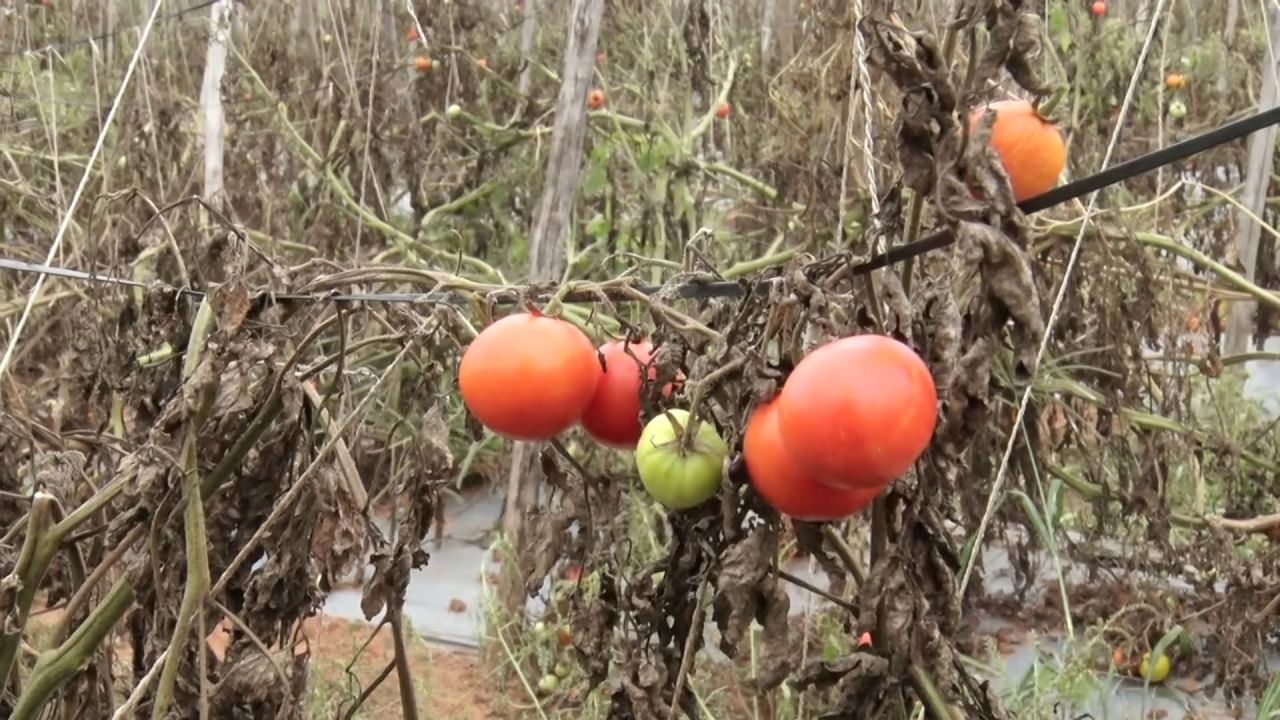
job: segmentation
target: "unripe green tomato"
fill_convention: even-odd
[[[680,447],[682,434],[689,421],[689,413],[682,409],[673,409],[650,420],[642,432],[636,448],[636,465],[642,483],[651,496],[668,508],[674,510],[684,510],[700,505],[716,495],[721,479],[723,463],[729,452],[727,445],[711,424],[705,421],[699,423],[689,450]]]
[[[538,684],[538,689],[544,694],[550,694],[555,692],[559,685],[559,679],[553,674],[547,674],[542,677]]]
[[[1176,119],[1182,119],[1187,113],[1187,109],[1185,105],[1181,100],[1175,99],[1169,105],[1168,111],[1170,116]]]

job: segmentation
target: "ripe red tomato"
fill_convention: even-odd
[[[730,114],[731,108],[728,102],[722,103],[717,107],[716,114],[716,118],[723,120]]]
[[[837,487],[876,487],[888,484],[913,464],[930,442],[937,418],[936,389],[928,367],[912,349],[888,336],[868,334],[834,340],[811,352],[794,368],[778,398],[778,422],[782,440],[796,463],[817,481]]]
[[[778,404],[776,399],[760,405],[752,412],[746,427],[743,444],[744,458],[753,487],[768,504],[780,512],[795,519],[813,522],[824,522],[842,519],[856,513],[868,505],[882,490],[884,486],[837,488],[817,482],[797,465],[783,444],[778,427]]]
[[[646,341],[632,343],[628,346],[622,341],[615,340],[606,343],[599,348],[605,365],[593,396],[581,419],[582,426],[589,435],[600,443],[622,449],[634,449],[643,429],[640,417],[641,365],[649,365],[654,347]],[[650,366],[647,372],[650,382],[656,378],[656,368]],[[663,390],[668,395],[671,389],[669,384]]]
[[[1096,0],[1091,7],[1092,14],[1096,17],[1100,17],[1106,13],[1107,5],[1103,0]]]
[[[518,313],[500,319],[483,330],[466,349],[458,367],[459,388],[465,405],[479,421],[494,432],[510,439],[532,441],[549,439],[576,423],[591,400],[600,377],[600,368],[595,348],[585,334],[568,322],[536,313]]]

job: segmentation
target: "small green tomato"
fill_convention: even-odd
[[[555,692],[559,685],[559,679],[553,674],[545,674],[540,680],[538,684],[538,689],[544,694],[550,694]]]
[[[1187,113],[1187,109],[1185,105],[1181,100],[1175,99],[1168,105],[1168,111],[1170,116],[1176,119],[1182,119]]]
[[[673,409],[652,419],[643,430],[636,449],[636,464],[639,476],[647,491],[662,504],[672,510],[683,510],[695,507],[715,496],[720,484],[723,463],[729,452],[727,445],[710,423],[704,421],[699,423],[690,448],[686,450],[680,447],[682,433],[690,418],[687,410]]]
[[[459,117],[462,112],[462,108],[456,103],[448,106],[446,110],[446,117],[451,119]]]

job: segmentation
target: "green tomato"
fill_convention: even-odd
[[[682,409],[673,409],[650,420],[643,430],[636,448],[636,465],[641,481],[651,496],[671,510],[684,510],[697,506],[715,496],[720,484],[723,463],[729,452],[727,445],[709,422],[700,422],[690,448],[684,451],[680,446],[682,432],[689,421],[689,413]]]
[[[1187,113],[1187,109],[1184,103],[1180,100],[1175,99],[1169,104],[1168,109],[1170,116],[1176,119],[1182,119]]]
[[[568,666],[562,662],[557,662],[554,668],[554,675],[560,679],[564,679],[568,677],[570,670]]]
[[[538,684],[538,689],[544,694],[550,694],[555,692],[559,685],[559,679],[553,674],[545,674],[540,680]]]

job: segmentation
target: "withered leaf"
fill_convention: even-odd
[[[736,655],[753,620],[759,621],[764,627],[764,647],[758,672],[761,687],[777,686],[791,669],[786,651],[788,628],[786,619],[791,601],[773,571],[773,560],[777,551],[777,531],[770,525],[758,524],[740,541],[728,547],[721,555],[719,573],[714,580],[717,590],[713,605],[713,617],[721,633],[720,650],[731,658]]]
[[[795,689],[803,691],[812,687],[823,688],[832,686],[848,677],[857,677],[871,679],[880,679],[888,673],[888,662],[883,658],[866,652],[855,652],[832,660],[819,659],[811,661],[794,675],[790,683]]]
[[[214,309],[217,315],[219,328],[225,337],[235,336],[251,308],[251,304],[247,285],[238,276],[236,279],[218,287],[211,293],[210,300],[214,305]]]

